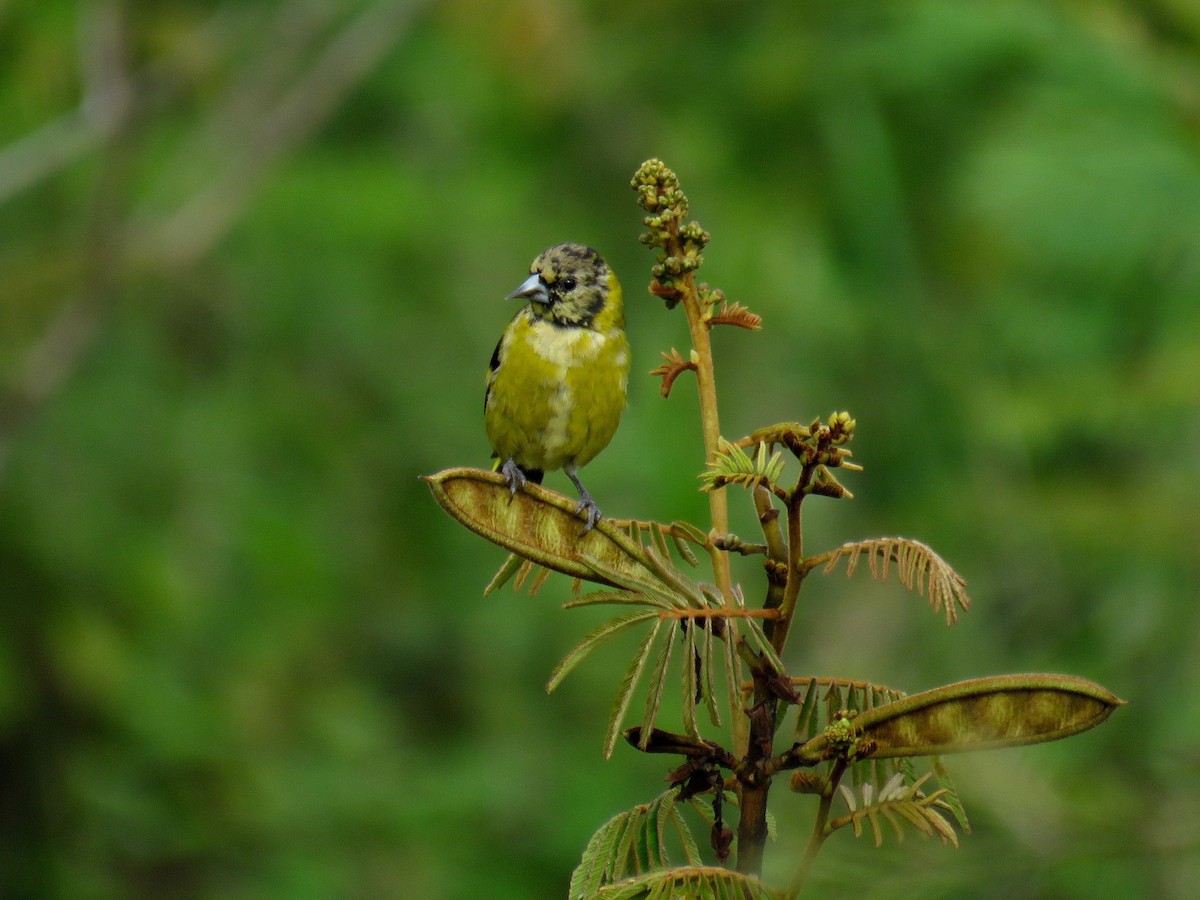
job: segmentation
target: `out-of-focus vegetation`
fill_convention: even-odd
[[[585,841],[605,818],[657,792],[664,766],[630,750],[602,764],[598,747],[621,656],[597,656],[552,698],[541,691],[548,671],[591,621],[556,609],[567,587],[553,581],[536,597],[479,594],[503,555],[442,517],[417,475],[487,460],[481,417],[483,366],[512,308],[502,300],[543,246],[569,239],[597,245],[626,282],[635,371],[653,368],[683,326],[640,288],[649,273],[629,178],[641,159],[659,155],[680,172],[712,240],[705,275],[766,318],[764,333],[716,335],[725,432],[847,408],[857,417],[855,501],[810,508],[810,547],[873,533],[920,534],[969,578],[976,608],[948,630],[900,588],[838,578],[809,586],[817,627],[793,648],[816,672],[877,680],[910,690],[992,672],[1047,669],[1094,677],[1131,702],[1105,728],[1062,744],[950,760],[975,829],[957,852],[911,839],[897,849],[834,839],[818,862],[814,888],[871,897],[1191,897],[1200,875],[1200,57],[1200,10],[1186,0],[842,3],[423,2],[44,2],[0,5],[0,377],[0,893],[14,897],[560,897]],[[635,378],[622,430],[586,478],[606,513],[701,518],[701,446],[685,378],[665,404],[652,378]],[[811,798],[795,797],[796,822],[811,821]]]

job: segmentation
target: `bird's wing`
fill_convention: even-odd
[[[488,368],[487,385],[484,403],[485,414],[495,376],[500,364],[500,352],[504,337],[502,336],[498,341],[490,360]]]

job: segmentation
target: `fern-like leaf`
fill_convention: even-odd
[[[514,577],[523,566],[530,563],[515,554],[510,553],[505,559],[500,568],[493,576],[483,591],[485,597],[500,589]]]
[[[769,887],[756,878],[726,868],[699,866],[688,866],[649,872],[605,887],[594,895],[595,900],[667,900],[671,898],[712,898],[716,900],[779,900],[784,896],[783,892]]]
[[[615,816],[603,825],[591,838],[571,878],[569,893],[571,900],[607,896],[601,891],[607,886],[650,872],[668,870],[672,864],[668,850],[668,834],[674,833],[690,867],[700,866],[699,849],[676,804],[680,788],[672,787],[649,803],[636,806]]]
[[[702,608],[709,605],[706,600],[702,586],[696,584],[681,571],[672,565],[668,557],[659,553],[653,546],[644,547],[646,564],[662,583],[675,595],[685,599],[688,605],[694,608]]]
[[[662,384],[660,390],[662,397],[668,398],[675,380],[684,372],[689,370],[696,371],[697,363],[692,359],[685,360],[676,348],[672,348],[669,354],[664,352],[660,354],[664,361],[660,366],[648,373],[652,376],[662,376]]]
[[[671,584],[666,584],[657,577],[657,573],[647,569],[644,577],[630,573],[622,573],[607,567],[598,559],[586,555],[581,558],[602,578],[616,585],[621,589],[659,599],[671,606],[683,609],[694,606],[707,606],[702,596],[698,597],[699,592],[690,585],[685,593],[678,593]],[[683,580],[682,573],[678,573],[678,580]]]
[[[611,519],[611,524],[622,529],[631,539],[644,548],[649,544],[655,547],[663,557],[667,559],[670,544],[674,545],[679,556],[692,567],[699,566],[699,560],[691,545],[707,550],[711,549],[711,543],[707,535],[699,528],[689,523],[679,520],[666,524],[650,520],[628,519]]]
[[[756,619],[746,619],[745,625],[747,630],[746,637],[747,642],[758,651],[776,672],[782,672],[786,671],[785,667],[777,652],[763,631],[760,623]]]
[[[750,330],[760,330],[762,323],[762,317],[753,313],[741,303],[734,301],[725,301],[718,312],[709,317],[708,322],[710,326],[721,324],[732,325]]]
[[[623,812],[607,822],[592,836],[584,850],[581,861],[573,871],[569,887],[569,899],[576,900],[592,897],[607,881],[611,881],[610,873],[618,839],[628,823],[628,812]]]
[[[630,663],[618,691],[618,696],[611,713],[606,733],[603,754],[606,759],[610,758],[621,732],[621,728],[633,696],[653,649],[654,642],[664,624],[664,620],[652,613],[654,620],[653,624]]]
[[[939,757],[931,757],[931,765],[934,776],[943,792],[942,800],[945,807],[954,817],[961,831],[969,834],[972,830],[964,807],[955,785],[949,773]]]
[[[640,592],[623,590],[602,590],[593,592],[565,601],[561,606],[566,609],[598,605],[637,605],[648,606],[666,610],[674,608],[670,603],[659,597]]]
[[[861,806],[852,790],[844,785],[838,787],[849,809],[848,815],[831,820],[826,827],[830,832],[849,825],[857,838],[862,835],[864,822],[871,828],[875,846],[883,844],[883,831],[880,825],[881,818],[890,825],[900,842],[904,839],[903,820],[927,836],[938,836],[944,844],[958,845],[958,838],[954,829],[941,813],[950,810],[944,799],[945,791],[941,789],[927,795],[920,789],[933,773],[928,773],[916,782],[905,785],[901,775],[893,776],[876,797],[873,786],[868,784],[861,787]]]
[[[677,898],[708,898],[715,900],[778,900],[784,896],[783,892],[769,887],[756,878],[725,868],[697,866],[688,866],[649,872],[605,887],[594,895],[595,900],[671,900]]]
[[[734,648],[738,637],[738,623],[736,619],[727,619],[725,637],[722,643],[722,654],[729,696],[729,707],[730,711],[739,709],[740,700],[738,687],[745,679],[741,657],[736,653]]]
[[[686,732],[697,736],[696,706],[705,702],[715,725],[721,722],[714,695],[714,648],[711,623],[706,616],[694,618],[677,614],[690,609],[708,611],[723,600],[707,586],[694,583],[670,563],[664,532],[641,546],[643,568],[636,572],[616,572],[590,555],[580,555],[581,562],[593,567],[602,581],[618,586],[614,589],[598,590],[564,602],[565,608],[601,605],[648,607],[646,611],[627,611],[592,630],[563,658],[550,677],[546,691],[552,691],[604,641],[635,626],[648,623],[652,626],[630,663],[620,687],[605,736],[604,754],[610,757],[641,677],[648,665],[655,641],[666,627],[666,637],[651,673],[640,733],[647,741],[652,734],[665,688],[674,642],[678,634],[686,634],[687,656],[681,680],[684,692],[682,712]],[[736,640],[737,628],[728,622],[722,643],[729,653],[729,642]],[[651,531],[632,526],[631,539],[640,542]],[[736,682],[732,682],[731,697],[736,697]],[[731,655],[727,666],[736,664]]]
[[[676,635],[680,632],[677,627],[668,627],[652,672],[647,693],[645,710],[641,725],[642,744],[641,749],[645,749],[648,744],[654,724],[657,718],[665,686]],[[690,667],[690,659],[684,665]]]
[[[887,581],[894,567],[899,581],[905,588],[926,597],[934,612],[944,612],[948,625],[956,623],[960,609],[967,612],[971,602],[966,590],[966,581],[943,559],[924,543],[912,539],[893,537],[847,543],[828,554],[825,560],[824,573],[830,573],[845,558],[847,576],[852,575],[862,557],[866,556],[873,579],[882,582]]]
[[[688,540],[702,547],[706,547],[708,543],[707,538],[701,531],[688,523],[672,522],[670,534],[675,544],[677,551],[684,560],[694,567],[699,566],[699,559],[689,545]],[[696,540],[698,535],[701,540]]]
[[[708,633],[707,624],[693,621],[687,625],[685,632],[685,651],[682,666],[682,717],[684,730],[686,734],[696,737],[700,737],[696,716],[696,705],[703,700],[702,694],[703,686],[701,676],[704,666],[704,660],[702,654],[703,643],[697,640],[698,632]]]
[[[753,459],[740,447],[722,439],[715,457],[707,469],[700,477],[704,484],[702,490],[711,491],[727,485],[739,485],[750,490],[762,483],[779,496],[785,493],[777,484],[784,467],[784,460],[781,450],[769,455],[766,443],[759,443]]]
[[[703,648],[701,654],[701,679],[700,690],[709,713],[710,720],[715,727],[721,727],[722,723],[716,696],[716,686],[713,638],[713,629],[711,625],[703,629]]]
[[[553,672],[546,686],[547,693],[553,692],[567,675],[577,667],[596,647],[620,633],[638,624],[652,620],[659,622],[658,613],[654,611],[624,613],[590,631],[560,662]]]

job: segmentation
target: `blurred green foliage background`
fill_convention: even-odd
[[[788,657],[798,670],[880,681],[908,691],[998,671],[1065,671],[1096,679],[1130,702],[1100,729],[1062,743],[950,760],[976,831],[956,851],[916,838],[878,850],[840,834],[818,861],[813,895],[850,890],[858,897],[1192,897],[1200,875],[1200,8],[1189,0],[1032,0],[758,3],[515,0],[226,2],[41,0],[0,6],[0,895],[17,898],[560,897],[586,839],[609,816],[659,792],[668,762],[623,750],[604,764],[599,743],[626,651],[599,653],[550,698],[541,690],[550,669],[593,620],[557,609],[569,587],[555,580],[536,596],[479,594],[504,555],[441,515],[417,475],[488,460],[481,418],[484,363],[512,309],[502,300],[543,246],[570,239],[598,246],[625,280],[637,373],[686,340],[684,320],[645,293],[649,265],[628,180],[643,158],[659,155],[677,170],[712,241],[701,277],[765,317],[765,331],[716,333],[724,434],[847,408],[858,418],[853,502],[812,501],[808,548],[895,532],[927,540],[968,578],[976,607],[952,630],[899,587],[837,576],[806,586],[810,614]],[[685,376],[665,403],[653,378],[635,377],[623,429],[585,478],[609,514],[704,521],[694,390]],[[768,849],[768,876],[786,880],[814,801],[777,791],[780,841]],[[737,530],[753,535],[748,502],[732,496]],[[737,575],[755,597],[762,574],[749,564]]]

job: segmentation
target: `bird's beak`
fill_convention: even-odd
[[[542,304],[546,304],[550,302],[548,294],[544,285],[537,274],[531,274],[518,288],[508,295],[507,299],[523,299]]]

